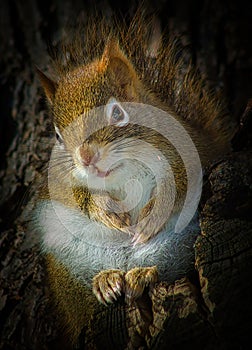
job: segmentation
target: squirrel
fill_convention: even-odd
[[[231,123],[222,103],[206,88],[204,81],[190,64],[186,68],[182,58],[178,57],[175,42],[164,40],[163,36],[156,38],[153,51],[151,29],[143,19],[134,19],[128,27],[119,24],[110,26],[103,21],[99,23],[99,30],[94,21],[88,24],[83,37],[79,34],[69,43],[60,47],[59,51],[53,58],[55,80],[38,69],[38,74],[47,99],[55,128],[56,140],[48,167],[48,176],[41,185],[34,213],[35,226],[41,237],[42,250],[46,258],[50,285],[71,338],[76,342],[89,315],[86,304],[95,305],[96,300],[107,305],[123,297],[128,302],[139,299],[147,287],[152,287],[158,280],[172,282],[183,275],[193,267],[193,244],[199,231],[197,213],[192,213],[187,226],[177,233],[175,227],[183,207],[188,189],[190,175],[194,180],[194,190],[198,188],[202,179],[201,168],[195,160],[198,156],[203,169],[221,155],[230,151]],[[87,298],[86,289],[91,293]]]

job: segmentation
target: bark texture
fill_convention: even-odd
[[[87,329],[83,331],[79,346],[84,349],[124,349],[130,336],[132,348],[171,349],[245,349],[250,342],[252,303],[252,223],[251,219],[252,189],[252,156],[251,143],[252,87],[251,8],[235,1],[171,1],[157,1],[158,13],[162,25],[168,27],[171,33],[182,33],[183,42],[194,62],[207,77],[209,85],[214,88],[216,94],[223,90],[234,122],[240,125],[233,141],[234,152],[212,166],[206,175],[203,195],[200,206],[201,216],[201,232],[195,244],[195,270],[190,279],[185,278],[172,285],[161,283],[156,286],[151,294],[153,318],[147,331],[141,328],[138,309],[120,303],[108,308],[98,305]],[[35,64],[45,71],[48,66],[47,43],[56,41],[60,38],[64,24],[70,19],[85,15],[87,9],[94,4],[90,1],[12,1],[2,0],[0,6],[0,104],[1,108],[0,129],[0,207],[1,211],[0,258],[1,267],[0,278],[0,349],[67,349],[59,322],[50,305],[45,279],[45,270],[37,239],[28,229],[29,213],[32,208],[35,188],[34,180],[44,171],[42,166],[49,158],[54,136],[38,80],[35,74]],[[111,9],[132,15],[136,7],[136,1],[120,4],[114,1],[96,1],[98,10],[108,13]],[[154,9],[153,2],[148,2],[147,8]],[[135,331],[138,326],[142,338]]]

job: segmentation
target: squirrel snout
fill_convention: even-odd
[[[83,145],[79,147],[79,153],[81,160],[84,166],[95,165],[100,158],[100,156],[99,151],[96,151],[91,148],[91,147],[84,145]]]

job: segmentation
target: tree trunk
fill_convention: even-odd
[[[195,272],[190,278],[184,278],[171,285],[160,282],[151,293],[153,318],[146,344],[152,349],[182,349],[190,347],[204,349],[242,349],[250,341],[252,302],[252,231],[251,213],[252,193],[252,172],[251,127],[252,103],[248,99],[252,96],[251,37],[251,12],[249,8],[231,1],[223,4],[218,1],[171,1],[157,1],[159,19],[163,26],[168,26],[171,33],[182,33],[182,40],[194,62],[202,73],[206,74],[210,86],[218,93],[223,90],[234,122],[241,123],[233,142],[233,152],[213,166],[205,176],[205,183],[200,208],[201,233],[195,243]],[[35,64],[45,71],[48,66],[47,41],[58,41],[66,20],[83,15],[93,2],[47,0],[42,3],[35,1],[12,1],[2,0],[0,5],[1,109],[0,145],[1,149],[0,187],[1,191],[0,201],[1,211],[0,259],[1,263],[0,284],[0,349],[65,349],[61,327],[51,307],[46,283],[44,262],[39,250],[38,239],[31,234],[27,224],[34,200],[35,178],[39,178],[44,170],[42,166],[49,159],[53,136],[50,120],[35,72]],[[133,337],[140,318],[135,307],[118,304],[106,308],[98,304],[89,325],[81,337],[80,347],[90,349],[124,349],[129,339]],[[99,11],[106,12],[112,9],[133,15],[136,5],[133,1],[123,5],[112,1],[96,2]],[[140,348],[137,338],[135,348]],[[151,1],[146,6],[151,10]]]

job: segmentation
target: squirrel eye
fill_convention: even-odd
[[[58,142],[63,143],[63,141],[60,135],[56,132],[56,138]]]
[[[106,106],[107,112],[107,117],[110,124],[121,127],[122,126],[126,125],[129,121],[129,117],[127,113],[117,101],[113,98],[112,97],[109,101],[108,105]]]
[[[56,140],[62,145],[64,142],[58,127],[56,125],[55,128],[55,132]]]

